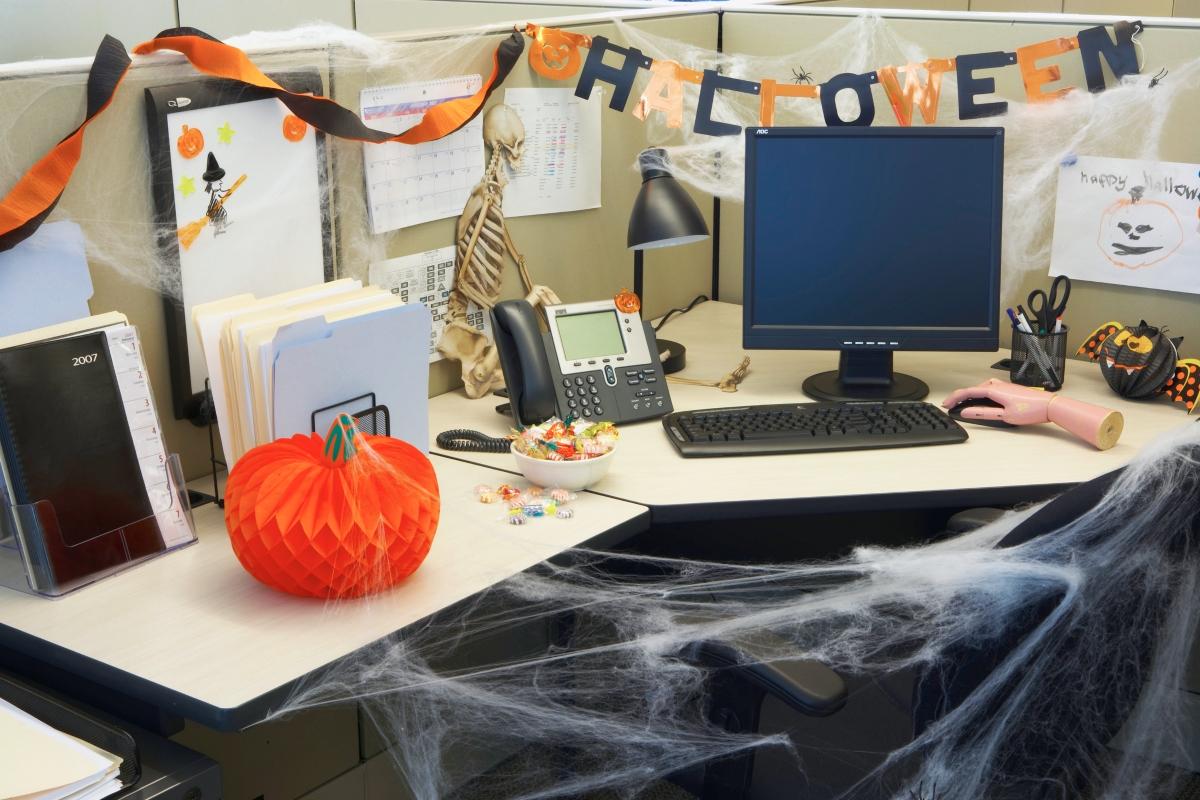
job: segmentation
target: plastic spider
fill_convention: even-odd
[[[810,73],[809,73],[801,66],[799,70],[794,69],[792,70],[794,77],[794,82],[798,84],[809,84],[813,83],[813,79]]]

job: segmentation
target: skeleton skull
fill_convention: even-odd
[[[485,145],[492,149],[492,153],[499,152],[513,169],[520,168],[525,140],[525,128],[520,118],[512,108],[503,104],[498,104],[489,109],[484,115],[483,124],[483,136]]]

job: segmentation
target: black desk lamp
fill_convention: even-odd
[[[634,252],[634,290],[640,301],[643,296],[643,251],[697,242],[709,237],[709,230],[695,202],[671,174],[666,150],[653,148],[644,151],[638,156],[643,183],[635,200],[629,221],[627,243]],[[658,339],[659,351],[669,351],[669,357],[663,359],[664,373],[680,371],[684,366],[685,349],[679,343]]]

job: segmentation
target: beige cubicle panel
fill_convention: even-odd
[[[188,479],[208,470],[209,440],[207,431],[173,418],[163,309],[152,222],[154,215],[149,183],[144,91],[148,87],[196,79],[199,75],[177,56],[137,59],[111,105],[87,130],[82,159],[51,220],[70,219],[81,224],[89,241],[88,254],[95,289],[91,311],[122,310],[139,329],[169,448],[181,455]],[[641,181],[633,165],[646,140],[642,124],[632,116],[605,109],[601,112],[603,173],[601,209],[513,219],[509,227],[535,281],[551,286],[568,302],[606,297],[632,282],[632,258],[624,245],[629,210]],[[84,90],[89,62],[83,59],[0,71],[0,110],[14,135],[0,137],[0,186],[5,192],[24,170],[81,121],[85,108]],[[455,219],[446,219],[378,236],[369,234],[366,218],[361,143],[327,140],[334,192],[331,205],[337,274],[366,279],[369,261],[451,245],[454,241]],[[711,247],[697,245],[650,255],[646,285],[650,311],[661,312],[709,289],[711,269]],[[712,49],[717,42],[718,15],[670,10],[635,13],[630,24]],[[403,73],[384,64],[368,69],[347,68],[336,55],[332,94],[344,105],[357,111],[361,87],[426,76],[410,65]],[[462,59],[449,59],[445,74],[491,71],[491,49],[507,33],[502,26],[474,36]],[[284,49],[281,56],[258,52],[253,57],[268,73],[282,65],[316,67],[329,87],[329,53],[324,49]],[[555,83],[534,75],[523,56],[504,85],[574,89],[574,79]],[[458,384],[458,366],[443,362],[432,367],[431,393],[442,393]],[[617,37],[615,24],[592,18],[564,22],[574,29]],[[504,297],[520,295],[516,269],[510,263],[505,274]],[[711,221],[712,200],[697,197]],[[453,47],[464,41],[452,38],[434,46]],[[493,95],[493,102],[503,101],[503,87]]]
[[[627,218],[641,181],[635,167],[637,154],[648,144],[643,124],[629,113],[619,113],[606,107],[611,87],[598,82],[604,89],[605,105],[601,112],[602,148],[602,207],[591,210],[508,219],[508,225],[516,247],[525,255],[532,281],[550,286],[567,302],[609,297],[622,288],[632,286],[633,259],[626,247]],[[414,253],[453,244],[456,220],[447,218],[370,238],[363,197],[362,146],[338,146],[338,225],[348,246],[370,239],[372,260]],[[712,249],[707,243],[650,252],[646,259],[645,302],[647,311],[656,315],[710,290]],[[715,47],[719,17],[713,13],[678,12],[654,17],[630,17],[626,22],[650,33],[667,36],[703,47]],[[386,67],[336,75],[335,98],[344,105],[356,108],[362,87],[384,85],[397,79]],[[524,56],[488,105],[503,101],[506,88],[529,87],[574,90],[576,78],[555,82],[533,72]],[[445,392],[459,384],[459,364],[442,361],[432,366],[430,394]],[[621,42],[615,23],[575,19],[547,22],[592,35],[604,35]],[[485,71],[490,67],[490,48],[507,33],[494,33],[486,48],[477,48],[475,60],[462,66],[462,72]],[[342,257],[341,275],[367,278],[368,263],[364,257]],[[504,275],[504,296],[515,297],[522,293],[516,269],[510,264]],[[694,195],[711,226],[712,198]],[[631,92],[630,107],[639,90]]]
[[[538,0],[515,2],[508,0],[355,0],[356,29],[362,32],[376,35],[401,34],[415,30],[440,29],[482,25],[521,20],[530,21],[584,14],[620,14],[630,10],[669,5],[669,0],[568,0],[557,2]]]
[[[974,17],[970,15],[885,14],[895,35],[933,56],[1004,50],[1074,33],[1099,22],[1096,18],[1046,17]],[[1186,336],[1183,354],[1200,355],[1200,295],[1075,281],[1068,318],[1081,341],[1087,329],[1113,319],[1133,324],[1142,319],[1169,326],[1173,334]],[[851,16],[794,7],[740,8],[723,14],[724,51],[778,55],[811,49],[851,22]],[[1154,72],[1193,60],[1200,52],[1200,26],[1181,20],[1156,20],[1140,39]],[[1160,153],[1161,160],[1200,163],[1200,143],[1195,134],[1200,125],[1200,87],[1184,93],[1167,118]],[[740,301],[742,294],[742,260],[744,209],[739,203],[723,202],[721,211],[720,294],[722,300]],[[1004,307],[1024,302],[1031,289],[1048,284],[1047,264],[1027,265],[1019,281],[1006,281],[1007,293],[1002,299]],[[997,94],[1006,100],[1023,100],[1025,96],[1018,69],[1014,68],[987,71],[996,78]],[[1053,61],[1062,65],[1064,85],[1085,86],[1078,54],[1068,54]],[[896,124],[881,86],[873,87],[876,110],[875,125]],[[938,125],[956,124],[956,97],[950,92],[943,99]],[[1007,119],[1001,115],[988,121],[1002,127]],[[1006,275],[1019,265],[1005,264]]]

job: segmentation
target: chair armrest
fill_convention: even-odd
[[[752,642],[740,643],[735,647],[725,642],[703,641],[688,647],[685,655],[689,660],[700,665],[721,670],[752,685],[801,713],[810,716],[828,716],[841,709],[847,699],[847,688],[843,678],[830,668],[816,661],[805,659],[782,659],[766,655],[768,650],[760,647],[757,652]]]

